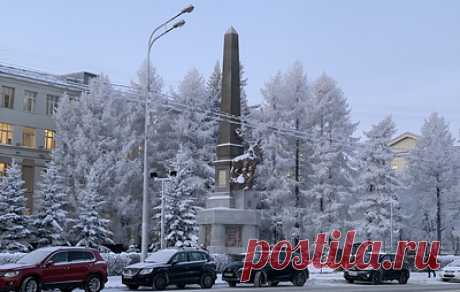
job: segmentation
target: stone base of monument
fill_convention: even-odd
[[[206,201],[206,208],[215,208],[222,207],[226,208],[247,209],[255,209],[257,204],[260,199],[259,194],[253,191],[232,191],[231,196],[229,192],[223,192],[215,193],[208,197]]]
[[[216,207],[201,210],[198,214],[197,219],[200,229],[200,243],[207,248],[210,253],[233,254],[238,254],[246,251],[248,241],[251,239],[259,239],[259,234],[260,214],[258,210],[250,209],[236,209],[232,208]]]

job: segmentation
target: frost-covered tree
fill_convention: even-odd
[[[21,166],[13,160],[12,164],[7,168],[6,175],[2,177],[0,175],[0,251],[5,252],[26,252],[30,250],[31,246],[29,240],[31,233],[29,229],[30,220],[25,214],[25,195],[24,182],[22,178]]]
[[[107,203],[105,198],[100,193],[98,189],[100,178],[101,169],[104,163],[98,162],[91,169],[87,179],[87,183],[81,194],[81,200],[78,206],[78,217],[76,218],[71,230],[76,240],[76,245],[96,248],[102,250],[104,244],[112,244],[112,233],[110,230],[110,221],[104,217],[105,208]]]
[[[356,141],[353,135],[357,125],[351,121],[350,108],[342,91],[337,85],[336,81],[324,74],[312,84],[312,97],[311,110],[309,114],[312,121],[312,125],[309,137],[312,147],[309,162],[312,168],[312,172],[309,177],[311,185],[309,194],[315,203],[311,204],[312,209],[309,214],[314,224],[319,230],[327,232],[334,228],[344,228],[348,217],[347,206],[351,196],[354,185],[352,162],[355,155]]]
[[[300,161],[300,157],[307,149],[307,140],[300,135],[296,136],[294,131],[305,131],[307,124],[306,113],[310,96],[306,76],[300,63],[294,63],[285,74],[280,72],[267,82],[262,90],[264,101],[260,108],[249,115],[258,125],[253,131],[254,140],[262,139],[264,158],[262,164],[258,166],[257,175],[262,179],[257,180],[254,189],[261,193],[264,198],[260,207],[267,210],[271,217],[269,225],[272,230],[272,239],[289,238],[293,232],[294,225],[301,225],[303,211],[306,204],[302,191],[302,184],[306,183],[308,168]],[[293,129],[291,133],[287,129]]]
[[[395,125],[390,115],[377,124],[372,126],[370,130],[364,133],[366,139],[364,142],[359,154],[359,175],[357,181],[357,187],[356,200],[352,207],[354,221],[362,239],[369,240],[379,240],[387,242],[390,237],[391,229],[391,207],[394,211],[399,209],[399,203],[397,193],[400,186],[399,180],[396,173],[391,164],[394,158],[393,152],[389,145],[389,143],[395,133]],[[398,225],[395,221],[393,224],[393,235],[397,234]]]
[[[220,113],[220,109],[222,89],[222,74],[220,64],[221,63],[217,62],[212,73],[208,79],[206,85],[206,89],[208,97],[207,103],[204,109],[211,111],[206,119],[206,124],[210,126],[212,130],[211,134],[212,136],[207,146],[209,150],[210,154],[215,154],[215,147],[218,138],[219,120],[216,114]],[[215,155],[212,155],[212,160],[210,163],[215,160]]]
[[[69,218],[68,209],[68,198],[65,192],[65,185],[63,176],[60,173],[56,163],[52,160],[47,165],[46,172],[42,172],[42,179],[39,185],[39,191],[40,203],[38,211],[33,220],[35,242],[37,246],[41,247],[48,246],[64,245],[68,244],[66,237]]]
[[[426,232],[421,236],[426,239],[434,239],[439,240],[443,239],[443,233],[449,231],[454,223],[459,214],[458,208],[448,208],[452,203],[456,201],[454,189],[458,179],[458,157],[455,152],[454,139],[449,131],[449,127],[444,118],[436,113],[432,113],[426,120],[421,130],[421,135],[417,141],[415,148],[410,152],[407,172],[408,178],[411,183],[411,189],[415,204],[412,213],[414,222],[418,223],[418,228]]]
[[[189,151],[193,162],[195,179],[202,182],[195,184],[197,192],[201,194],[200,201],[202,204],[205,198],[205,194],[212,190],[210,188],[213,183],[214,169],[210,164],[213,160],[215,156],[215,141],[212,136],[215,131],[216,124],[214,119],[209,119],[209,111],[212,105],[207,103],[207,92],[204,79],[200,73],[195,69],[189,71],[179,85],[177,93],[175,93],[175,101],[181,104],[187,105],[187,109],[176,113],[174,116],[174,128],[176,132],[176,143],[185,148],[184,151]]]
[[[143,123],[144,111],[141,94],[125,94],[114,88],[107,76],[103,75],[90,81],[89,90],[78,99],[71,102],[67,96],[63,96],[58,107],[56,118],[57,129],[56,148],[53,154],[53,159],[60,173],[64,178],[66,187],[64,191],[68,194],[70,203],[70,214],[73,218],[78,215],[78,204],[81,200],[80,196],[87,187],[87,180],[90,171],[98,160],[103,160],[105,167],[101,171],[98,189],[102,196],[107,199],[107,213],[113,219],[111,229],[115,231],[114,238],[118,242],[124,242],[129,232],[128,239],[138,234],[139,221],[139,198],[142,193],[142,156],[139,151],[143,140]],[[156,80],[156,75],[152,74],[152,80]],[[152,85],[152,90],[159,88]],[[139,96],[140,102],[134,101]],[[157,153],[152,146],[152,153]],[[151,139],[152,143],[159,140]]]
[[[200,187],[195,185],[202,182],[197,180],[193,173],[195,166],[192,157],[192,153],[186,148],[180,147],[176,157],[174,166],[177,171],[177,176],[173,179],[168,189],[168,193],[165,199],[165,237],[167,246],[195,246],[198,239],[198,226],[196,222],[196,216],[198,208],[198,204],[196,188]]]

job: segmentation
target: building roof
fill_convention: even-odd
[[[415,139],[416,140],[418,139],[418,135],[415,134],[411,132],[405,132],[401,134],[394,138],[389,142],[389,146],[392,146],[403,140],[407,138]]]
[[[22,79],[26,81],[30,81],[46,85],[63,88],[67,88],[80,91],[87,89],[87,84],[80,82],[75,78],[75,74],[87,74],[88,76],[95,77],[96,75],[88,72],[74,73],[69,74],[65,75],[59,75],[53,74],[31,69],[24,68],[3,64],[0,63],[0,76],[12,78],[17,79]]]

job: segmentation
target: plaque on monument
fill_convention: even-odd
[[[241,234],[241,226],[239,225],[226,225],[225,232],[225,246],[228,247],[242,247]]]

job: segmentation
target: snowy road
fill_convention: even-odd
[[[407,285],[400,285],[395,282],[390,282],[383,285],[357,284],[349,284],[344,281],[342,273],[327,273],[323,274],[312,274],[304,287],[295,287],[287,283],[276,288],[269,287],[256,289],[249,285],[242,286],[234,288],[230,288],[223,282],[218,279],[214,288],[208,291],[215,290],[220,292],[243,291],[287,291],[292,292],[303,291],[334,292],[332,291],[346,292],[359,291],[357,292],[370,291],[382,292],[397,291],[412,291],[417,292],[440,291],[460,291],[460,283],[448,283],[442,282],[436,279],[428,279],[426,273],[412,273]],[[129,290],[121,284],[121,277],[111,277],[106,289],[103,291],[112,292],[128,292]],[[172,287],[165,291],[186,291],[190,292],[197,291],[207,291],[199,289],[199,286],[193,285],[188,288],[181,290]],[[147,288],[145,289],[140,289],[137,291],[152,291]]]

